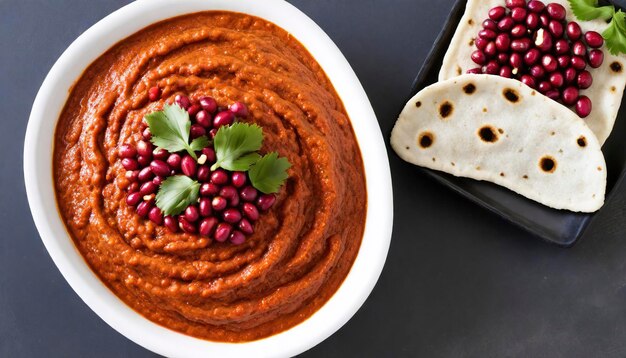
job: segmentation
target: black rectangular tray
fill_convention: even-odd
[[[546,241],[562,247],[571,247],[578,241],[596,213],[577,213],[549,208],[530,200],[507,189],[489,182],[479,181],[458,177],[445,173],[428,169],[422,168],[427,175],[458,193]],[[465,9],[466,0],[457,0],[436,41],[414,81],[408,100],[425,87],[436,82],[443,58]],[[607,191],[605,207],[626,175],[626,116],[626,95],[622,102],[613,131],[602,148],[607,164]],[[618,7],[626,2],[626,1],[605,1]]]

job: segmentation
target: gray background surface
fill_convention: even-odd
[[[549,246],[433,182],[390,153],[395,196],[395,222],[391,248],[382,277],[365,305],[340,331],[302,356],[307,357],[532,357],[626,357],[626,187],[622,184],[613,200],[600,211],[581,243],[569,250]],[[0,0],[0,301],[0,357],[134,357],[155,356],[112,330],[78,298],[57,270],[39,238],[29,212],[23,183],[22,160],[23,138],[32,101],[48,70],[66,47],[89,26],[127,2],[122,0],[92,1],[77,0],[35,1]],[[317,22],[339,46],[355,70],[371,100],[386,138],[410,87],[454,0],[293,0],[295,5]]]

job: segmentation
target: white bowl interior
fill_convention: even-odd
[[[281,0],[248,1],[244,0],[139,0],[114,12],[83,33],[61,56],[50,71],[41,87],[33,105],[26,133],[24,155],[24,176],[29,203],[36,226],[49,253],[66,280],[87,305],[112,327],[133,341],[157,353],[168,356],[204,356],[235,357],[242,356],[267,357],[296,355],[314,346],[335,332],[354,315],[372,290],[382,270],[390,243],[393,214],[391,179],[385,145],[372,107],[355,73],[334,43],[313,21],[293,6]],[[117,42],[151,24],[175,16],[206,10],[227,10],[245,13],[263,18],[276,24],[291,33],[304,45],[323,68],[343,101],[352,123],[363,156],[367,182],[368,206],[364,236],[358,255],[348,276],[333,297],[312,316],[300,324],[284,332],[258,341],[236,344],[213,342],[194,338],[168,329],[153,323],[134,311],[115,296],[90,269],[72,242],[57,211],[52,174],[52,151],[55,126],[72,84],[89,64]]]

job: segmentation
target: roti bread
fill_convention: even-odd
[[[598,141],[588,126],[573,112],[516,80],[490,75],[471,75],[467,74],[434,84],[419,92],[406,104],[397,121],[391,135],[391,144],[396,153],[404,160],[417,165],[463,177],[493,182],[549,207],[579,212],[594,212],[603,205],[606,185],[606,170],[605,161]]]
[[[622,55],[617,56],[611,55],[607,48],[603,45],[604,63],[598,68],[587,67],[593,78],[593,83],[591,87],[580,91],[580,94],[588,96],[592,103],[592,111],[584,120],[594,133],[601,145],[607,139],[613,127],[621,102],[626,81],[626,56]],[[465,12],[458,26],[443,60],[439,75],[439,82],[465,73],[469,69],[479,67],[470,58],[472,52],[476,50],[474,40],[481,28],[483,20],[488,19],[488,10],[496,6],[504,6],[504,0],[468,0]],[[606,21],[599,19],[588,21],[577,20],[571,11],[567,0],[550,0],[543,3],[559,3],[566,8],[566,21],[577,21],[584,32],[591,31],[602,33],[607,26]]]

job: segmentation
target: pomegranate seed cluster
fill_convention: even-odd
[[[485,20],[474,42],[477,49],[471,56],[472,61],[480,66],[467,71],[466,73],[499,75],[503,77],[514,78],[554,100],[574,109],[582,119],[591,113],[592,103],[588,97],[579,94],[580,90],[588,88],[592,85],[593,79],[586,67],[597,68],[602,64],[604,57],[602,50],[603,38],[599,33],[592,31],[583,33],[578,23],[565,21],[566,10],[562,5],[555,3],[546,4],[537,0],[505,0],[506,7],[498,6],[489,10],[488,14],[489,18]]]
[[[227,240],[236,245],[245,243],[246,237],[254,233],[254,223],[259,219],[260,213],[269,210],[277,200],[273,194],[262,194],[251,185],[245,172],[234,172],[222,169],[210,170],[211,165],[217,161],[214,149],[210,146],[196,153],[198,160],[183,152],[172,153],[160,148],[155,148],[150,141],[151,133],[147,126],[142,133],[143,138],[136,145],[124,144],[118,150],[122,165],[126,170],[125,176],[130,182],[125,202],[130,206],[134,207],[138,215],[166,228],[173,233],[180,231],[212,238],[220,243]],[[213,139],[219,127],[232,124],[236,117],[245,118],[248,114],[247,108],[243,103],[235,102],[227,108],[220,108],[212,97],[202,97],[194,102],[184,95],[176,95],[174,102],[187,111],[191,121],[190,135],[192,139],[205,135]],[[183,174],[201,183],[198,202],[189,206],[181,214],[165,216],[155,203],[156,194],[161,184],[168,176]],[[160,100],[161,92],[158,87],[151,87],[148,92],[148,96],[151,101]]]

